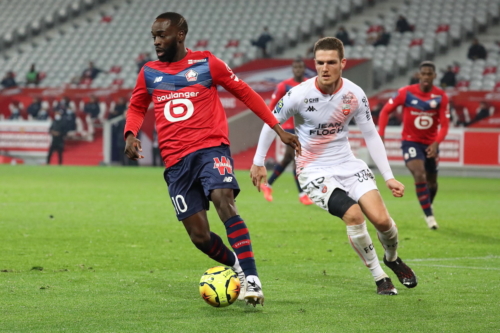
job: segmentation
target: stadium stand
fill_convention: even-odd
[[[373,60],[375,78],[377,87],[391,80],[400,74],[404,74],[424,59],[432,59],[437,55],[446,53],[454,46],[458,45],[467,39],[486,30],[491,25],[498,22],[500,14],[499,10],[500,0],[480,0],[472,2],[464,0],[420,0],[418,1],[406,1],[397,8],[380,15],[376,18],[366,22],[364,27],[357,27],[351,34],[355,46],[346,46],[346,57],[355,59],[362,58],[368,58]],[[392,34],[388,45],[374,46],[369,42],[377,33],[383,27]],[[395,31],[396,22],[399,15],[404,15],[414,30],[402,33]]]
[[[50,28],[57,24],[62,23],[77,17],[92,8],[99,3],[105,2],[105,0],[74,0],[70,1],[66,0],[46,0],[42,1],[22,0],[6,1],[1,3],[0,20],[0,50],[6,49],[16,43],[21,42],[32,36],[36,36],[42,31]]]
[[[10,24],[2,24],[0,30],[2,37],[1,47],[9,49],[10,53],[0,60],[0,66],[21,74],[33,62],[46,74],[41,87],[59,87],[70,83],[99,88],[114,86],[129,88],[135,84],[136,72],[133,60],[140,54],[152,50],[151,41],[147,38],[152,19],[136,19],[154,17],[163,4],[163,0],[151,0],[147,7],[139,0],[118,1],[92,0],[48,0],[42,4],[22,0],[5,4],[7,9],[0,14]],[[234,68],[258,56],[257,50],[250,42],[257,37],[263,26],[267,26],[274,38],[270,46],[270,54],[276,55],[302,41],[307,40],[339,22],[354,17],[370,4],[384,1],[352,0],[314,0],[306,2],[298,0],[258,0],[246,1],[243,7],[239,1],[223,0],[215,2],[206,2],[203,7],[194,2],[177,0],[169,2],[169,7],[184,14],[191,26],[187,46],[193,49],[209,49]],[[449,50],[474,35],[486,30],[488,26],[499,21],[500,0],[478,0],[473,3],[465,0],[415,0],[402,2],[396,7],[353,28],[350,34],[354,46],[346,46],[346,57],[353,59],[369,58],[373,60],[375,84],[376,88],[407,71],[424,59],[430,59]],[[110,72],[106,75],[99,75],[95,80],[80,82],[79,76],[89,60],[94,60],[97,66]],[[459,85],[480,90],[484,82],[478,83],[477,73],[474,80],[467,74],[472,65],[464,62]],[[383,27],[391,35],[388,45],[373,46],[373,40]],[[402,33],[394,31],[399,14],[405,16],[413,30]],[[18,47],[14,45],[50,29],[58,26],[58,30],[49,32],[45,38],[37,38]],[[14,21],[22,11],[29,19],[30,25],[17,27]],[[490,74],[484,81],[485,87],[495,86],[496,82]],[[81,15],[87,11],[98,8],[89,15]],[[121,38],[115,38],[116,31],[120,31]],[[317,8],[328,8],[328,11],[318,11]],[[470,72],[476,73],[479,63]],[[488,63],[483,69],[494,66]]]
[[[97,66],[106,70],[118,66],[121,70],[98,76],[93,82],[86,82],[92,87],[98,88],[119,85],[130,88],[135,84],[136,70],[134,60],[139,54],[152,50],[152,44],[149,38],[149,31],[152,20],[158,13],[158,8],[164,7],[164,0],[151,0],[146,7],[141,0],[116,1],[103,12],[97,12],[94,16],[78,17],[70,16],[72,5],[79,8],[85,8],[84,3],[94,3],[90,0],[78,1],[52,0],[56,6],[43,6],[46,10],[38,14],[39,20],[47,16],[58,18],[51,25],[64,23],[63,18],[72,22],[61,27],[50,40],[43,39],[35,44],[24,45],[6,59],[0,61],[0,68],[10,68],[16,73],[22,72],[33,62],[48,75],[42,82],[41,87],[59,87],[69,83],[80,74],[89,60],[94,60]],[[258,36],[263,25],[268,27],[275,40],[271,43],[271,54],[277,53],[317,33],[326,27],[335,24],[342,17],[348,17],[354,13],[361,11],[366,2],[362,0],[313,0],[306,2],[298,0],[287,1],[281,0],[261,0],[245,1],[245,7],[238,1],[224,0],[213,2],[206,2],[204,6],[199,6],[196,2],[179,0],[170,2],[168,7],[184,14],[189,22],[190,30],[187,46],[193,49],[209,49],[233,67],[240,65],[257,56],[257,51],[250,41]],[[63,14],[60,10],[56,12],[47,12],[47,8],[71,8]],[[328,8],[328,11],[319,11],[315,8]],[[118,30],[120,37],[115,37]]]
[[[472,2],[460,0],[311,0],[306,2],[301,0],[228,0],[206,1],[202,6],[196,1],[172,0],[166,5],[163,0],[151,0],[146,4],[140,0],[46,0],[42,3],[28,0],[2,2],[0,14],[0,76],[12,70],[20,87],[24,87],[24,75],[34,63],[43,81],[37,86],[48,91],[43,101],[51,103],[68,91],[75,97],[76,129],[70,138],[90,143],[102,139],[102,127],[117,98],[110,92],[120,90],[125,98],[137,79],[138,63],[146,53],[154,54],[149,31],[154,17],[163,11],[171,10],[180,12],[188,19],[190,31],[186,43],[192,50],[209,50],[235,68],[259,57],[259,50],[250,42],[259,36],[265,25],[274,38],[268,47],[271,57],[293,58],[311,46],[318,36],[329,35],[342,24],[346,27],[353,43],[346,47],[346,58],[351,59],[370,59],[373,66],[374,87],[379,91],[395,88],[386,86],[397,78],[406,77],[422,60],[446,58],[473,37],[481,36],[500,21],[500,0],[479,0]],[[488,51],[488,59],[466,60],[465,54],[455,58],[451,64],[456,72],[458,91],[500,90],[499,44],[490,40],[484,43]],[[96,89],[101,91],[101,113],[94,121],[82,112],[89,97]],[[81,76],[91,60],[102,71],[93,79],[82,80]],[[465,123],[474,117],[477,104],[456,109]],[[411,31],[396,32],[396,23],[401,14],[407,19]],[[374,42],[383,29],[391,36],[388,42],[375,46]],[[8,111],[0,109],[0,117],[8,115]],[[25,95],[23,102],[27,105],[32,102]],[[385,8],[373,15],[375,8]],[[30,118],[23,112],[24,120]],[[439,85],[440,76],[434,84]],[[52,115],[52,107],[47,110]]]
[[[499,55],[500,51],[500,46],[496,43],[491,43],[485,46],[488,52],[487,59],[480,59],[472,60],[468,59],[456,62],[454,65],[457,77],[457,87],[461,90],[479,91],[480,90],[489,90],[500,91],[500,59]]]

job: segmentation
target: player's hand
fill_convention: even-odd
[[[260,192],[260,185],[263,181],[263,183],[267,183],[267,170],[265,166],[258,166],[254,164],[252,164],[250,171],[250,177],[252,180],[253,185],[256,186],[258,191]]]
[[[396,179],[393,178],[386,181],[386,183],[387,187],[391,190],[394,197],[403,197],[405,188],[403,184],[396,180]]]
[[[294,149],[295,151],[296,156],[300,156],[301,154],[301,146],[300,141],[299,141],[297,136],[293,134],[287,132],[283,132],[283,136],[280,136],[281,141]]]
[[[301,146],[300,141],[299,141],[297,136],[287,132],[283,130],[279,123],[272,128],[277,134],[280,138],[283,143],[291,147],[295,150],[296,156],[300,156],[301,154]]]
[[[142,150],[141,141],[134,136],[133,134],[129,134],[126,139],[126,144],[124,152],[129,159],[135,160],[144,158],[145,157],[139,153],[143,151]]]
[[[437,156],[437,152],[439,147],[439,143],[435,142],[434,142],[426,148],[427,158],[434,158]]]
[[[300,141],[299,141],[297,136],[287,132],[283,130],[279,123],[273,127],[273,129],[278,135],[283,143],[291,147],[295,150],[296,156],[300,156],[301,154],[301,146]]]

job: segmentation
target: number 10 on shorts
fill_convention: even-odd
[[[171,198],[173,204],[177,215],[181,213],[183,213],[187,211],[188,207],[183,196],[182,195],[178,195],[176,196]]]

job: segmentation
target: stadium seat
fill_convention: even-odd
[[[84,6],[88,9],[92,8],[94,6],[95,2],[94,0],[83,0],[83,2]]]
[[[123,86],[129,88],[134,85],[137,72],[134,60],[137,54],[152,50],[151,40],[147,36],[151,21],[136,18],[155,17],[158,7],[164,5],[164,0],[150,0],[147,7],[142,0],[130,0],[119,2],[119,6],[108,6],[103,14],[113,19],[103,23],[100,11],[89,13],[89,20],[76,20],[75,16],[103,4],[100,0],[44,0],[44,6],[36,6],[32,0],[18,0],[5,12],[0,10],[0,18],[4,24],[0,28],[1,44],[11,45],[15,40],[15,35],[5,38],[7,33],[15,34],[9,27],[20,27],[10,20],[18,12],[29,11],[34,15],[26,29],[26,35],[60,24],[60,20],[75,20],[75,28],[68,24],[61,26],[65,33],[52,32],[51,40],[39,47],[47,52],[33,52],[25,58],[16,56],[17,62],[7,60],[5,66],[24,70],[34,61],[49,74],[42,86],[69,83],[72,77],[79,75],[89,59],[93,59],[98,67],[108,70],[115,65],[120,67]],[[208,2],[202,6],[195,2],[179,0],[171,0],[168,4],[185,15],[191,25],[186,45],[192,49],[208,49],[234,66],[256,57],[257,49],[249,43],[259,35],[263,26],[268,26],[275,39],[270,45],[271,52],[277,53],[319,32],[320,28],[336,23],[360,10],[367,2],[363,0],[311,0],[306,3],[299,0],[254,0],[246,2],[244,7],[231,0],[220,0],[216,3]],[[473,4],[465,0],[410,0],[400,3],[394,11],[389,10],[356,31],[350,32],[356,46],[345,51],[349,58],[372,57],[377,79],[387,79],[404,72],[425,58],[432,58],[438,51],[447,52],[451,46],[462,41],[481,26],[498,17],[500,0],[476,0]],[[496,57],[495,62],[489,63],[479,69],[479,65],[468,70],[461,68],[461,81],[481,81],[481,86],[490,86],[491,79],[482,73],[486,67],[499,66]],[[367,37],[378,32],[383,25],[391,34],[391,41],[387,47],[372,48],[367,41]],[[400,13],[405,15],[415,31],[401,34],[394,31],[395,23]],[[90,86],[112,84],[117,77],[108,77],[93,81]],[[124,46],[123,42],[113,37],[113,31],[119,30],[128,36],[128,46]],[[58,54],[57,61],[44,56]],[[80,38],[77,43],[72,35],[76,32]],[[481,78],[474,76],[480,70]],[[68,47],[72,50],[72,54],[67,54]],[[329,8],[319,12],[317,8]],[[67,67],[59,64],[72,63]]]

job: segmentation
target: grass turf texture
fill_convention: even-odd
[[[274,184],[274,203],[268,203],[251,185],[247,172],[237,172],[242,191],[237,201],[240,213],[249,226],[266,298],[265,307],[252,308],[239,301],[230,307],[218,309],[207,306],[198,293],[198,282],[204,270],[217,264],[201,253],[191,244],[181,223],[176,220],[160,168],[40,167],[2,165],[0,172],[0,332],[207,332],[233,330],[241,332],[474,332],[499,330],[500,326],[499,302],[500,286],[499,179],[476,179],[439,177],[439,191],[434,207],[440,230],[428,231],[414,192],[413,181],[408,175],[398,177],[406,186],[406,196],[400,200],[392,197],[378,176],[379,187],[400,232],[400,256],[418,273],[419,285],[414,289],[405,289],[388,268],[384,268],[392,278],[399,292],[398,297],[379,296],[369,272],[348,244],[344,223],[314,206],[304,206],[299,203],[291,174],[286,173]],[[226,241],[225,232],[212,207],[209,214],[212,229]],[[373,227],[368,226],[380,259],[384,254]]]

